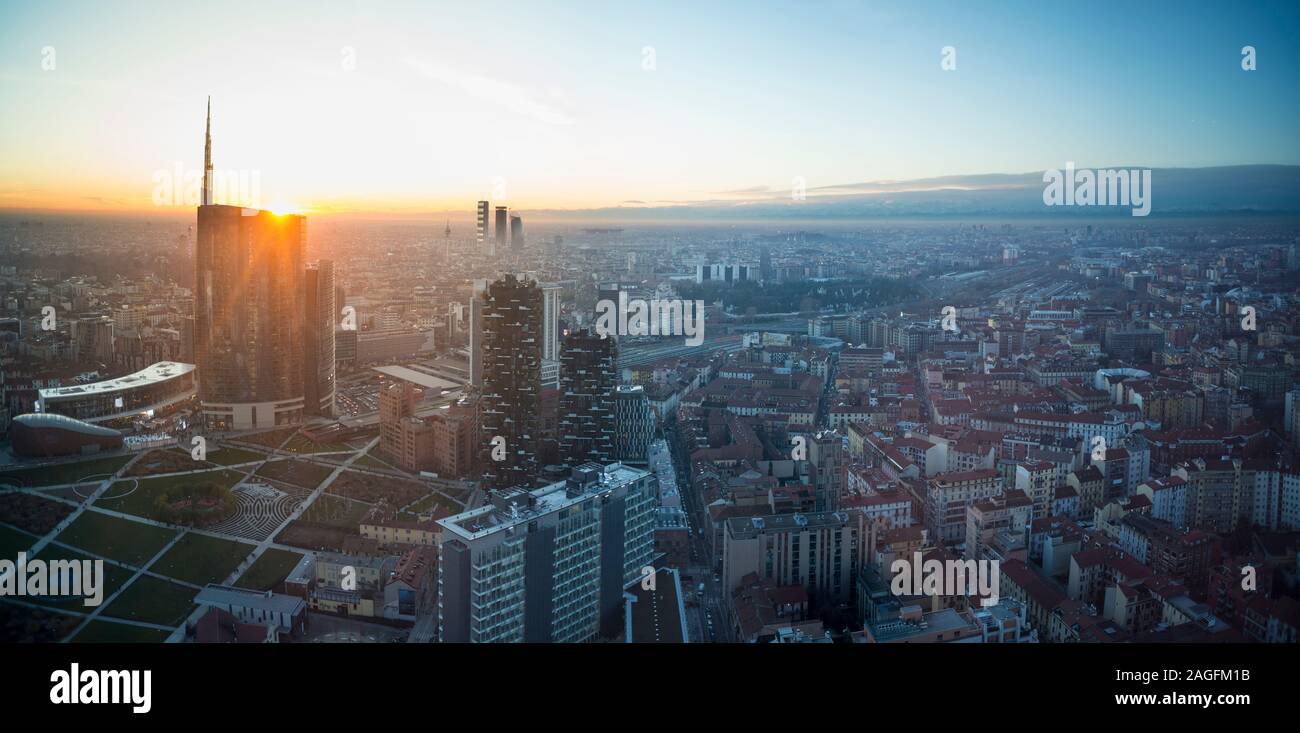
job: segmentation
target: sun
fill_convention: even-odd
[[[291,203],[281,201],[279,202],[274,202],[268,206],[268,210],[273,214],[277,216],[292,215],[298,215],[305,214],[306,210],[302,207]]]

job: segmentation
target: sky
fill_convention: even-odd
[[[1181,167],[1300,162],[1300,3],[962,2],[428,2],[0,2],[0,209],[142,210],[185,203],[167,176],[195,177],[202,168],[204,110],[212,96],[214,164],[219,174],[243,180],[240,203],[312,213],[470,211],[478,198],[525,210],[646,206],[784,195],[799,177],[810,195],[843,184],[1078,167]],[[1242,70],[1242,46],[1256,48],[1256,70]],[[955,69],[943,69],[944,47],[955,49]]]

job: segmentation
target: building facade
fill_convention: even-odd
[[[530,491],[519,489],[492,492],[490,504],[440,521],[438,601],[439,639],[445,642],[585,642],[618,630],[624,588],[638,582],[652,557],[657,500],[654,474],[619,464],[585,464],[574,469],[568,480]]]

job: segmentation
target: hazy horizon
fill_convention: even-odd
[[[472,210],[474,200],[489,199],[529,213],[774,201],[802,181],[809,200],[864,182],[930,181],[955,176],[1017,175],[1066,166],[1179,168],[1300,164],[1293,130],[1300,126],[1300,53],[1292,33],[1300,11],[1292,2],[1196,9],[1175,3],[1059,9],[1016,2],[978,8],[958,3],[889,7],[849,2],[741,13],[752,5],[671,3],[642,8],[581,4],[546,9],[518,4],[432,8],[401,3],[380,10],[325,4],[152,7],[131,3],[66,8],[4,4],[7,22],[0,30],[0,102],[11,113],[0,121],[0,209],[150,210],[158,176],[202,171],[204,106],[211,95],[215,171],[256,175],[262,208],[388,214]],[[1241,68],[1246,45],[1257,53],[1255,70]]]

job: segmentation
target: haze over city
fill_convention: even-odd
[[[211,94],[223,142],[218,169],[260,172],[263,202],[315,212],[462,212],[504,184],[508,197],[536,211],[788,199],[792,178],[802,177],[810,197],[844,192],[859,183],[1037,172],[1066,165],[1158,168],[1300,163],[1300,103],[1289,93],[1298,78],[1295,3],[1225,4],[1100,4],[1087,12],[1022,2],[893,4],[834,2],[805,7],[780,3],[531,4],[299,3],[160,6],[131,3],[7,4],[0,34],[0,104],[10,111],[0,122],[0,208],[149,211],[156,172],[179,162],[193,172],[202,162],[190,134]],[[1239,50],[1249,43],[1261,49],[1257,70],[1242,75]],[[945,47],[955,49],[951,71],[940,67]],[[85,22],[61,22],[74,10]],[[42,68],[50,48],[55,68]]]

